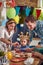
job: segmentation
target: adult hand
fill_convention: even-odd
[[[26,51],[28,52],[32,52],[34,48],[27,48]]]
[[[42,54],[38,52],[33,52],[32,55],[36,57],[40,57]]]
[[[41,48],[41,45],[38,45],[35,47],[40,48]]]
[[[11,44],[14,46],[19,46],[19,43],[17,42]]]

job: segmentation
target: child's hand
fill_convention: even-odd
[[[19,53],[20,51],[20,49],[16,48],[14,48],[15,51]]]

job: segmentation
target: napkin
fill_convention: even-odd
[[[33,64],[34,60],[34,58],[27,58],[24,62],[25,65],[29,65]]]

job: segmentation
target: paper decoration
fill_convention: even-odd
[[[18,6],[15,7],[16,11],[16,15],[19,15],[20,9],[20,7]]]
[[[31,7],[30,15],[32,15],[34,10],[34,7]]]
[[[32,8],[26,7],[25,12],[27,17],[28,16],[29,16],[31,9]]]
[[[8,7],[15,7],[16,5],[15,0],[8,0],[10,1],[6,1],[7,8]]]
[[[3,8],[1,12],[1,17],[5,19],[6,19],[6,8]]]
[[[13,2],[9,5],[12,7],[16,6],[15,0],[10,0]]]
[[[0,8],[2,6],[2,2],[0,2]]]
[[[40,15],[38,19],[41,20],[43,20],[43,12],[42,9]]]
[[[37,20],[40,15],[41,11],[41,10],[36,9],[36,10]]]
[[[36,15],[36,9],[34,7],[33,14],[32,15],[36,18],[37,18]]]
[[[7,11],[7,16],[10,20],[10,18],[14,18],[16,14],[16,12],[15,8],[9,8]]]

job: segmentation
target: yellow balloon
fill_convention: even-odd
[[[14,19],[17,25],[19,22],[20,18],[17,14],[14,18]]]
[[[12,54],[13,53],[9,51],[9,52],[6,53],[7,58],[10,60],[11,60],[13,56]]]

